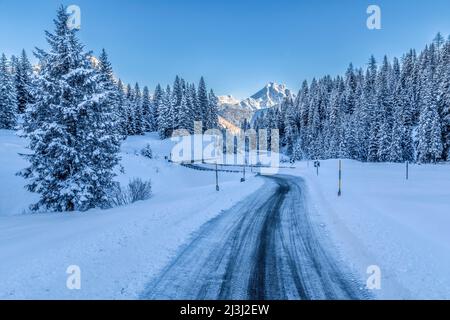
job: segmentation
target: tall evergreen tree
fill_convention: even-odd
[[[158,131],[159,107],[161,104],[163,99],[164,93],[162,89],[160,84],[158,84],[155,89],[154,92],[152,100],[151,109],[151,118],[152,118],[151,122],[152,124],[151,131]]]
[[[390,64],[386,56],[385,55],[377,81],[377,91],[378,109],[377,111],[380,123],[379,122],[378,145],[378,160],[383,162],[389,160],[390,154],[390,149],[392,141],[392,134],[393,114],[394,102],[393,98],[394,94],[392,87],[394,80],[394,73]]]
[[[356,80],[356,76],[354,72],[354,69],[352,64],[351,63],[346,73],[345,93],[344,94],[344,104],[345,102],[344,112],[348,114],[353,114],[354,110],[355,110],[356,96],[356,88],[357,84]]]
[[[394,112],[392,132],[391,134],[392,138],[389,150],[389,161],[394,162],[400,162],[404,161],[407,157],[405,156],[405,152],[403,148],[405,135],[405,131],[403,111],[402,105],[397,105]]]
[[[142,111],[143,121],[143,131],[145,132],[149,132],[153,131],[154,126],[154,122],[152,121],[154,120],[153,111],[149,90],[147,86],[145,86],[143,90],[141,107]]]
[[[172,95],[170,86],[167,86],[162,98],[158,107],[158,115],[159,113],[158,122],[158,129],[160,137],[163,139],[170,137],[172,131],[173,121],[170,110],[172,109]]]
[[[199,113],[200,117],[200,118],[203,122],[203,130],[207,130],[207,120],[210,116],[209,111],[209,106],[208,95],[205,82],[203,77],[201,77],[199,84],[197,95],[197,99],[198,105],[197,112]]]
[[[108,93],[102,85],[100,73],[93,68],[89,53],[83,52],[83,46],[76,37],[76,29],[70,30],[66,24],[68,17],[65,8],[60,6],[55,21],[55,33],[46,32],[50,53],[39,49],[36,54],[40,60],[41,68],[33,94],[34,102],[27,109],[25,117],[24,131],[29,139],[29,146],[33,153],[26,156],[31,165],[20,173],[31,182],[27,186],[29,190],[40,194],[40,201],[31,207],[35,210],[44,210],[62,211],[85,210],[96,207],[107,207],[109,203],[109,194],[113,186],[114,168],[119,162],[118,153],[121,139],[111,133],[109,128],[114,122],[113,113],[108,103]]]
[[[442,48],[441,53],[439,64],[439,68],[437,76],[438,78],[438,109],[442,123],[443,154],[442,158],[447,161],[450,160],[450,38],[445,43]]]
[[[103,49],[99,57],[97,66],[99,73],[99,82],[104,92],[103,101],[104,105],[103,108],[109,112],[112,112],[111,117],[114,121],[114,124],[109,127],[111,134],[117,134],[123,137],[124,133],[122,129],[122,123],[124,115],[123,108],[123,85],[119,79],[118,85],[116,82],[112,66],[105,49]]]
[[[124,137],[126,137],[128,133],[128,107],[127,100],[125,94],[125,90],[122,80],[121,82],[120,78],[117,84],[117,98],[118,114],[119,118],[118,123],[118,132]]]
[[[134,93],[134,98],[132,102],[133,111],[134,113],[134,134],[138,135],[142,135],[144,132],[144,116],[142,102],[142,93],[140,89],[140,87],[138,83],[135,84]]]
[[[20,59],[17,59],[17,65],[15,69],[15,87],[17,94],[17,102],[18,106],[17,109],[19,113],[25,113],[26,105],[32,101],[31,98],[32,98],[30,93],[31,87],[32,66],[27,57],[25,50],[23,50]]]
[[[181,119],[183,117],[181,114],[181,104],[183,97],[185,93],[185,81],[178,76],[177,75],[174,81],[172,93],[172,101],[170,111],[170,115],[172,122],[172,131],[173,131],[179,128]]]
[[[11,67],[5,55],[6,54],[2,54],[0,61],[0,129],[14,129],[16,122],[16,113],[17,105],[16,94],[10,68]]]
[[[434,53],[430,50],[424,60],[424,62],[427,66],[422,75],[421,109],[420,114],[418,132],[418,139],[417,158],[419,162],[423,163],[436,162],[441,158],[443,149],[440,120],[437,105],[435,89],[435,80],[430,55]]]
[[[182,96],[180,108],[179,119],[179,129],[183,129],[187,130],[190,132],[194,131],[193,130],[193,125],[194,121],[191,107],[189,103],[190,98],[188,94],[183,94]]]
[[[126,91],[126,127],[127,135],[135,135],[136,133],[136,128],[135,124],[136,122],[135,118],[136,114],[135,109],[135,96],[134,91],[131,86],[132,85],[128,84],[125,91]]]
[[[213,90],[211,89],[209,93],[208,102],[208,111],[207,128],[210,129],[217,128],[218,126],[218,99],[215,94]]]

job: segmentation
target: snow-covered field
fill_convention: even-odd
[[[117,177],[125,185],[133,176],[152,180],[154,194],[151,199],[123,207],[106,210],[92,210],[86,213],[44,214],[30,214],[26,208],[38,198],[24,189],[25,180],[14,174],[28,164],[17,154],[28,151],[24,148],[26,142],[10,131],[0,130],[0,248],[0,299],[34,298],[43,299],[137,299],[148,281],[164,267],[200,226],[261,187],[264,180],[249,176],[245,184],[240,183],[241,174],[220,173],[221,192],[215,192],[215,173],[191,170],[163,160],[172,148],[172,142],[159,140],[156,136],[131,137],[122,145],[122,163],[126,172]],[[343,161],[343,197],[337,197],[338,160],[321,161],[320,173],[317,177],[312,163],[296,163],[297,169],[281,169],[280,173],[299,175],[305,179],[312,208],[317,214],[325,232],[336,246],[342,258],[362,279],[367,279],[367,266],[376,265],[381,268],[381,289],[373,291],[376,298],[450,299],[450,165],[410,165],[410,178],[405,180],[405,164],[365,164],[348,160]],[[81,269],[82,290],[68,290],[66,268],[71,265],[78,265]],[[152,146],[155,158],[151,160],[139,155],[139,151],[148,143]]]
[[[348,160],[343,161],[343,197],[337,197],[338,183],[338,160],[322,161],[318,178],[312,162],[297,163],[297,170],[283,170],[287,173],[301,175],[306,181],[312,205],[320,215],[325,231],[337,245],[341,254],[348,264],[366,280],[369,276],[366,272],[368,266],[375,265],[381,267],[381,289],[374,291],[376,297],[388,299],[450,299],[450,165],[410,165],[410,178],[405,180],[405,164],[365,164]]]
[[[152,180],[154,196],[150,199],[127,206],[106,210],[92,210],[85,213],[45,214],[27,214],[27,207],[38,198],[24,189],[25,182],[23,178],[15,176],[16,172],[25,167],[27,163],[17,154],[25,151],[26,142],[10,131],[0,130],[0,299],[136,299],[151,277],[160,270],[177,252],[180,246],[203,224],[256,190],[263,184],[261,179],[249,177],[246,183],[240,183],[240,174],[221,173],[219,177],[221,192],[215,192],[215,173],[195,171],[165,162],[164,157],[169,154],[172,146],[171,141],[160,141],[153,134],[142,137],[130,137],[122,146],[122,164],[126,171],[117,178],[125,185],[133,176]],[[66,270],[69,265],[78,265],[81,269],[81,290],[69,290],[66,286],[67,275]],[[140,156],[139,152],[147,143],[151,144],[155,157],[151,160]]]

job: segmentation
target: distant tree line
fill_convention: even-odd
[[[428,45],[418,54],[412,49],[400,59],[394,58],[391,62],[386,56],[379,65],[373,56],[369,60],[367,68],[354,68],[351,63],[345,75],[333,78],[328,75],[308,82],[304,81],[295,100],[288,98],[279,107],[270,109],[254,121],[254,128],[276,128],[280,130],[281,139],[287,153],[295,160],[308,159],[345,158],[371,162],[392,162],[415,161],[422,163],[431,163],[450,160],[450,39],[446,41],[439,32],[431,44]]]
[[[194,121],[202,121],[204,130],[218,127],[218,100],[212,89],[208,90],[202,76],[197,89],[195,84],[186,82],[183,78],[176,76],[173,86],[168,86],[164,89],[158,83],[152,96],[146,85],[142,90],[138,82],[133,87],[129,84],[125,86],[120,79],[116,80],[112,67],[105,50],[103,50],[99,57],[87,56],[94,68],[103,73],[104,77],[109,79],[109,90],[113,92],[110,98],[110,102],[114,107],[114,112],[118,119],[117,132],[125,136],[141,135],[148,132],[159,132],[161,139],[169,138],[173,131],[179,129],[186,129],[193,134]],[[13,56],[9,59],[3,53],[0,60],[0,129],[16,129],[19,117],[25,113],[27,105],[33,101],[32,91],[36,91],[35,85],[40,85],[35,81],[40,75],[43,69],[41,56],[40,59],[41,63],[33,69],[25,51],[23,51],[20,58]],[[41,50],[37,50],[37,57]]]

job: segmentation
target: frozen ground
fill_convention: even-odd
[[[240,174],[220,174],[221,192],[215,192],[215,177],[213,173],[196,171],[167,163],[164,159],[171,149],[171,142],[159,141],[155,136],[131,137],[123,144],[122,155],[125,173],[118,178],[125,184],[131,177],[152,178],[154,195],[150,200],[123,207],[106,210],[92,210],[86,213],[56,214],[22,214],[36,197],[23,189],[24,180],[13,175],[27,164],[16,153],[25,151],[25,141],[15,136],[12,132],[3,130],[0,134],[0,176],[2,182],[0,188],[0,299],[130,299],[137,298],[153,274],[161,270],[176,252],[179,246],[186,242],[190,235],[206,222],[259,188],[263,182],[256,178],[249,178],[245,184],[240,183]],[[78,265],[81,269],[82,290],[68,290],[66,286],[66,268],[71,265]],[[155,160],[149,160],[137,154],[146,143],[150,143],[156,156]]]
[[[86,213],[33,215],[26,212],[27,206],[37,198],[23,189],[25,181],[14,174],[27,164],[16,153],[25,152],[24,141],[9,131],[0,131],[0,274],[0,299],[26,298],[53,299],[129,299],[154,296],[173,295],[167,288],[167,280],[178,273],[169,272],[159,291],[152,292],[147,285],[163,270],[173,265],[174,258],[200,236],[208,234],[210,238],[200,240],[217,244],[219,235],[226,239],[227,233],[219,232],[227,220],[239,216],[239,210],[229,210],[231,215],[214,219],[223,211],[257,198],[277,188],[265,187],[255,195],[254,191],[263,186],[264,179],[248,177],[246,184],[239,183],[240,174],[220,173],[221,192],[215,192],[214,173],[207,171],[198,171],[167,163],[163,158],[171,151],[171,143],[151,136],[129,138],[123,145],[122,155],[125,172],[117,178],[125,184],[131,177],[152,178],[154,195],[150,200],[111,210],[93,210]],[[306,212],[316,238],[321,240],[323,250],[331,250],[338,264],[348,274],[325,272],[328,281],[343,278],[365,282],[367,266],[376,265],[381,268],[381,289],[370,292],[377,298],[396,299],[450,299],[450,165],[410,165],[410,180],[405,180],[404,164],[364,164],[353,161],[343,161],[343,197],[337,197],[337,160],[321,161],[320,173],[317,177],[312,163],[297,163],[297,169],[282,169],[280,173],[303,177],[303,183],[291,182],[298,186],[305,200],[292,198],[291,215],[299,203],[298,214]],[[253,227],[261,226],[259,234],[277,235],[283,240],[283,232],[261,219],[257,210],[248,207],[247,225]],[[77,264],[81,268],[82,290],[74,291],[66,289],[66,267]],[[245,255],[247,247],[235,242],[230,248],[236,248],[242,253],[238,257],[253,268],[273,268],[267,260],[260,265]],[[303,228],[295,228],[288,234],[292,242],[308,240],[308,234]],[[146,143],[150,143],[157,158],[150,161],[137,153]],[[227,273],[233,283],[255,285],[255,281],[246,282],[241,273]],[[326,262],[311,253],[318,249],[314,245],[306,256],[300,255],[299,259]],[[199,258],[221,256],[212,251],[200,251]],[[307,265],[301,265],[291,271],[316,272]],[[230,240],[255,241],[255,237],[243,237],[230,235]],[[270,208],[272,202],[262,199],[254,205]],[[311,288],[307,297],[315,297],[313,283],[303,283]],[[267,252],[279,245],[268,242]],[[282,261],[288,256],[276,251]],[[267,217],[272,217],[273,210],[266,210]],[[208,225],[217,226],[215,230],[205,229]],[[271,254],[263,254],[264,259],[270,259]],[[286,297],[297,297],[290,291]],[[284,252],[294,252],[290,246]],[[190,281],[178,284],[190,286]],[[271,240],[273,236],[260,238]],[[269,277],[263,281],[274,281]],[[239,224],[231,223],[230,228]]]
[[[365,288],[365,284],[359,279],[342,263],[333,244],[325,236],[320,225],[316,223],[316,214],[309,210],[303,179],[289,175],[263,176],[265,183],[262,188],[203,226],[170,264],[150,282],[141,298],[148,299],[217,299],[224,300],[333,299],[368,299],[373,297]]]
[[[338,160],[321,161],[320,172],[318,178],[312,163],[297,163],[297,169],[283,172],[299,175],[305,179],[313,209],[319,214],[318,223],[323,224],[324,231],[338,247],[347,264],[363,278],[367,278],[367,266],[378,265],[381,269],[381,290],[375,290],[374,294],[379,298],[394,299],[450,299],[450,165],[410,165],[410,178],[405,180],[405,164],[365,164],[349,160],[343,161],[343,197],[337,197],[338,175]]]

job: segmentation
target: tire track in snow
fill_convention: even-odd
[[[246,299],[250,300],[279,299],[365,299],[370,297],[353,278],[352,274],[343,266],[339,264],[331,248],[327,247],[315,225],[310,221],[303,180],[299,178],[288,176],[265,177],[266,183],[262,188],[230,209],[224,212],[201,227],[191,240],[157,277],[148,285],[141,297],[145,299]]]

